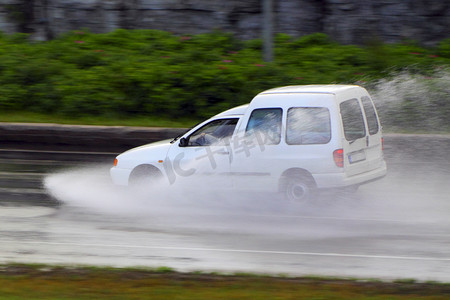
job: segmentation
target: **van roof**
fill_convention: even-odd
[[[260,95],[265,94],[288,93],[316,93],[335,94],[347,90],[355,88],[361,88],[360,86],[354,85],[343,85],[331,84],[329,85],[306,85],[288,86],[275,88],[264,91],[260,93]]]
[[[250,104],[246,104],[236,107],[230,109],[218,114],[215,116],[213,117],[219,117],[232,116],[236,116],[243,115],[249,105]]]
[[[296,93],[308,93],[331,94],[336,94],[336,93],[356,88],[361,88],[360,86],[354,85],[344,85],[330,84],[328,85],[307,85],[287,86],[270,89],[262,92],[258,95],[269,94]],[[240,106],[229,109],[214,116],[214,118],[219,117],[229,117],[234,116],[238,117],[244,114],[249,106],[249,104],[245,104]]]

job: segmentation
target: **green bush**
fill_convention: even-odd
[[[439,45],[437,52],[439,55],[445,58],[450,59],[450,38],[443,40]]]
[[[437,67],[446,68],[450,65],[450,39],[444,40],[435,48],[423,48],[412,42],[389,44],[374,42],[364,46],[340,45],[324,34],[319,33],[296,38],[281,33],[275,37],[275,61],[270,63],[263,62],[261,56],[262,40],[239,41],[230,34],[216,31],[208,34],[177,36],[167,32],[154,30],[125,30],[121,29],[105,34],[93,34],[86,30],[73,31],[49,42],[37,42],[29,40],[27,35],[21,34],[10,35],[0,34],[0,111],[27,111],[74,117],[87,116],[156,116],[160,117],[201,119],[231,107],[249,102],[255,94],[269,88],[286,85],[320,83],[358,83],[368,85],[388,76],[393,71],[397,72],[407,69],[414,74],[429,76]],[[406,101],[399,109],[408,114],[417,110],[409,107],[411,101]],[[448,105],[448,98],[438,103]],[[439,116],[447,121],[450,116]],[[419,105],[415,100],[412,105]]]

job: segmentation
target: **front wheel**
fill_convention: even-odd
[[[308,178],[299,176],[290,177],[285,179],[285,184],[284,193],[286,200],[296,203],[305,203],[315,198],[317,191],[315,184],[313,179]]]
[[[162,174],[156,167],[149,165],[142,165],[135,168],[130,175],[129,180],[129,186],[135,188],[148,188],[155,185],[156,182],[162,178]]]

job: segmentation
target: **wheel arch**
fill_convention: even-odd
[[[129,176],[128,181],[128,185],[130,185],[134,179],[138,178],[139,176],[146,175],[150,175],[156,177],[161,177],[163,176],[163,172],[157,167],[152,164],[148,163],[144,163],[146,164],[141,164],[134,167]]]

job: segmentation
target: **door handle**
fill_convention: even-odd
[[[227,151],[219,151],[217,152],[215,153],[217,154],[224,155],[228,155],[231,154]]]

